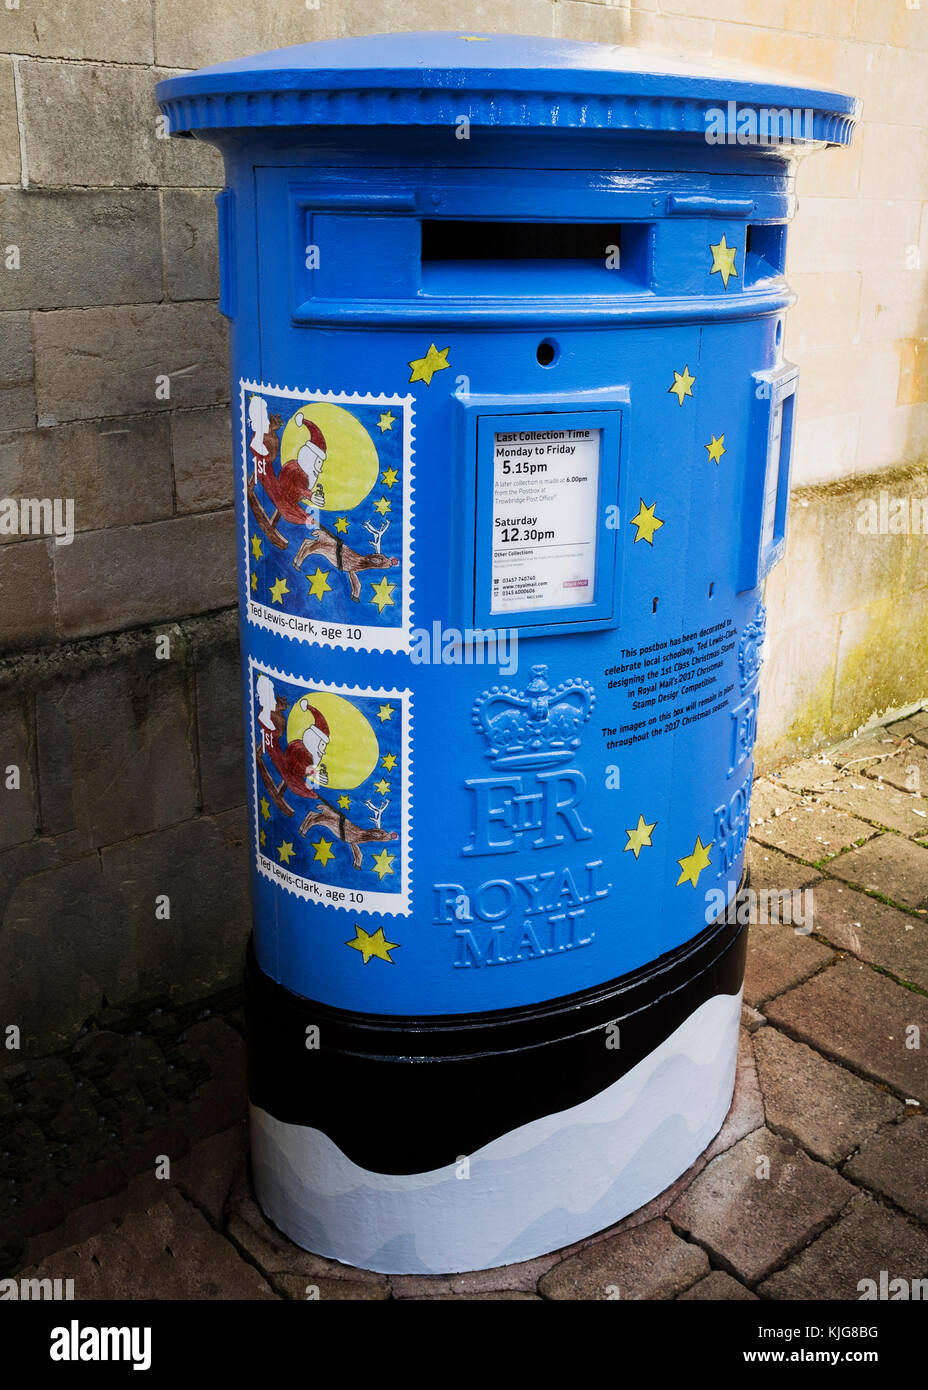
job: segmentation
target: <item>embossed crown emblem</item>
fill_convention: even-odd
[[[553,688],[547,683],[547,665],[535,665],[531,667],[532,677],[523,692],[504,686],[495,686],[480,695],[473,705],[473,723],[485,736],[489,744],[487,756],[496,766],[509,768],[546,766],[569,759],[580,743],[580,729],[592,712],[596,699],[592,685],[583,678],[568,679]]]

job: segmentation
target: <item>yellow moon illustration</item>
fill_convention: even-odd
[[[347,511],[357,506],[368,494],[377,480],[379,469],[379,458],[374,442],[366,429],[350,411],[336,404],[310,402],[301,406],[288,421],[283,431],[281,443],[281,465],[296,459],[300,449],[309,437],[308,427],[295,424],[295,416],[301,413],[305,421],[312,421],[321,430],[326,442],[326,458],[320,473],[320,482],[325,496],[324,511]]]
[[[328,725],[330,738],[323,760],[328,777],[327,786],[340,789],[353,789],[366,780],[377,765],[379,754],[379,744],[373,729],[367,719],[349,700],[329,692],[308,690],[295,700],[288,716],[286,730],[288,742],[300,738],[315,722],[311,709],[302,709],[303,702],[320,713]]]

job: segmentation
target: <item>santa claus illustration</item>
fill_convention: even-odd
[[[281,445],[276,431],[282,420],[276,415],[269,417],[266,402],[260,395],[250,398],[248,410],[251,435],[249,450],[254,461],[254,474],[248,489],[250,507],[267,535],[279,546],[286,547],[286,542],[276,530],[279,517],[294,525],[308,528],[311,537],[319,534],[319,507],[325,506],[325,496],[320,477],[326,458],[326,440],[319,426],[300,411],[293,416],[293,423],[307,433],[295,457],[284,462],[278,474],[273,467]],[[274,510],[269,517],[254,495],[258,484],[273,502]]]
[[[304,696],[299,702],[300,711],[311,721],[304,730],[301,737],[288,740],[286,747],[281,745],[281,736],[285,730],[284,712],[288,702],[277,698],[273,684],[269,677],[261,675],[256,683],[259,703],[258,723],[262,731],[262,751],[283,778],[283,782],[292,793],[301,797],[316,797],[316,786],[326,786],[329,781],[323,759],[330,740],[329,726],[321,712]]]

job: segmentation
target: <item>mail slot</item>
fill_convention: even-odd
[[[731,1104],[746,934],[732,906],[742,886],[765,625],[763,579],[784,548],[797,370],[783,359],[785,229],[793,209],[792,156],[813,146],[849,143],[858,103],[843,95],[646,59],[618,47],[535,38],[445,33],[323,41],[167,79],[157,93],[172,134],[213,141],[225,155],[226,187],[220,197],[221,308],[231,321],[233,426],[254,919],[247,969],[253,1176],[263,1211],[305,1248],[387,1273],[457,1271],[528,1259],[609,1226],[668,1187],[711,1141]]]

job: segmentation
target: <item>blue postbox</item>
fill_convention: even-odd
[[[248,980],[253,1175],[261,1207],[282,1230],[312,1251],[385,1272],[453,1271],[527,1259],[606,1227],[653,1197],[690,1165],[719,1129],[732,1097],[745,940],[733,903],[742,883],[765,622],[762,583],[783,549],[797,371],[783,357],[785,228],[795,205],[790,164],[797,152],[850,140],[858,103],[840,94],[687,67],[619,47],[497,35],[438,33],[327,41],[273,52],[162,81],[157,96],[173,135],[202,137],[224,152],[227,185],[218,198],[223,312],[231,319],[233,425],[254,909]]]

